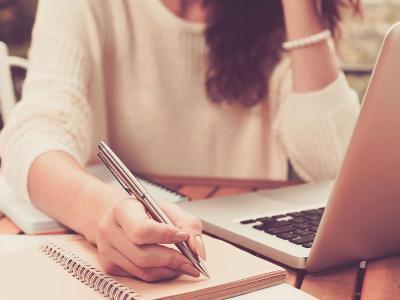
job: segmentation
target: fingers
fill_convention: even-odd
[[[194,267],[192,263],[179,252],[173,249],[164,246],[156,245],[147,245],[139,247],[142,249],[136,253],[135,262],[137,264],[140,266],[149,267],[161,267],[163,266],[186,274],[192,276],[196,277],[200,276],[200,272]]]
[[[177,272],[196,277],[200,276],[199,271],[192,265],[190,261],[179,252],[173,249],[164,246],[156,245],[143,245],[141,246],[131,243],[122,231],[117,226],[110,236],[110,241],[113,247],[114,247],[131,262],[137,266],[143,268],[168,268]]]
[[[126,200],[122,200],[120,204],[115,207],[114,212],[116,222],[120,225],[132,243],[139,244],[161,244],[174,243],[186,241],[189,237],[189,234],[173,226],[156,222],[148,217],[143,206],[140,202],[128,199]]]
[[[138,269],[130,269],[136,276],[140,269],[167,268],[176,272],[180,272],[192,276],[200,276],[199,271],[182,254],[175,250],[156,244],[163,244],[187,241],[192,251],[204,259],[206,259],[206,251],[201,237],[202,227],[200,220],[185,212],[175,205],[169,203],[161,202],[162,208],[172,220],[177,227],[156,222],[148,217],[142,204],[138,201],[127,199],[121,201],[113,210],[113,218],[115,225],[112,233],[109,232],[104,238],[109,240],[112,246],[126,259]]]
[[[151,282],[169,279],[177,277],[180,273],[167,268],[154,268],[148,269],[142,268],[134,264],[125,257],[115,249],[110,248],[108,252],[100,255],[100,260],[102,264],[104,269],[107,273],[119,276],[129,276],[133,275],[138,278],[142,280],[147,282]]]
[[[201,235],[203,227],[201,221],[197,218],[189,214],[174,204],[160,201],[159,205],[160,204],[171,219],[178,228],[185,232],[189,233],[190,237],[188,241],[188,244],[192,251],[198,255],[205,260],[206,258],[206,252],[203,240]]]
[[[206,260],[206,251],[204,243],[201,235],[195,235],[195,236],[190,238],[188,242],[189,245],[191,249],[195,248],[194,249],[195,253],[203,259]]]

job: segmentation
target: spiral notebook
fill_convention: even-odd
[[[56,233],[66,232],[66,228],[57,222],[41,212],[31,204],[18,198],[15,195],[9,187],[3,176],[0,175],[0,216],[2,212],[9,217],[14,223],[26,233],[33,234]],[[155,199],[163,199],[170,202],[175,203],[185,200],[186,197],[154,183],[141,179],[140,179],[145,188],[153,195]],[[112,176],[108,170],[103,165],[94,165],[87,168],[88,172],[103,181],[120,187],[116,180]]]
[[[119,300],[144,299],[219,299],[226,298],[285,282],[286,272],[280,267],[240,250],[233,246],[205,235],[204,240],[208,253],[207,265],[211,278],[194,278],[184,275],[169,281],[154,283],[146,283],[133,278],[112,276],[104,273],[97,257],[96,248],[85,240],[58,240],[54,243],[37,246],[14,253],[0,256],[0,265],[1,299],[9,300],[20,299],[103,299],[107,298]]]

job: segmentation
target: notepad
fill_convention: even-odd
[[[30,203],[24,201],[16,196],[9,187],[3,176],[0,175],[0,212],[2,212],[6,215],[22,230],[26,233],[32,234],[55,233],[61,233],[66,231],[67,229],[63,226],[40,211]],[[153,195],[155,199],[162,199],[169,202],[176,203],[185,200],[185,197],[166,188],[140,178],[139,179],[148,191]],[[120,186],[105,167],[100,165],[96,165],[87,167],[87,171],[101,180],[107,183]]]
[[[16,253],[0,256],[0,269],[1,295],[2,299],[105,299],[105,297],[113,299],[218,299],[230,297],[285,282],[286,272],[282,268],[243,251],[222,241],[204,235],[204,240],[208,254],[207,266],[211,276],[208,280],[204,277],[196,278],[184,275],[172,280],[155,283],[146,283],[133,278],[112,276],[105,274],[99,262],[95,247],[87,241],[81,240],[66,240],[27,249]]]
[[[155,199],[162,199],[173,203],[177,203],[182,201],[187,200],[187,197],[179,193],[173,191],[163,186],[154,183],[139,177],[138,179],[149,192]],[[120,184],[117,181],[106,167],[102,164],[96,164],[98,165],[93,165],[86,168],[87,172],[92,175],[96,177],[104,182],[117,186],[119,188],[121,188]]]

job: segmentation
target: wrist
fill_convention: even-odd
[[[282,0],[284,16],[285,25],[287,34],[287,39],[294,40],[292,39],[297,39],[312,35],[322,31],[324,29],[318,13],[316,5],[316,1],[310,0],[304,0],[300,1],[294,0]]]
[[[80,226],[81,232],[85,237],[88,240],[95,243],[96,236],[96,232],[98,225],[104,216],[114,207],[117,202],[126,196],[125,192],[118,188],[100,181],[95,178],[90,178],[85,184],[80,196],[82,207],[82,218]]]

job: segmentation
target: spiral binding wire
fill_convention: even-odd
[[[107,275],[81,260],[78,256],[52,243],[40,247],[41,251],[48,256],[67,271],[74,277],[80,281],[109,299],[116,300],[135,300],[140,298],[139,294],[131,289],[119,283]]]

